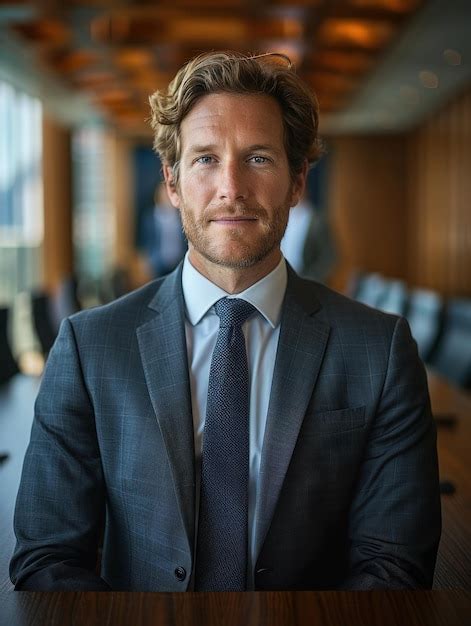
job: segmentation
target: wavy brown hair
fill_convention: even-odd
[[[166,90],[156,91],[149,99],[152,112],[151,125],[154,131],[154,149],[160,157],[162,162],[173,168],[174,183],[178,182],[180,151],[180,128],[182,121],[195,104],[198,99],[205,95],[215,93],[254,94],[265,94],[275,98],[281,108],[284,127],[284,141],[292,178],[300,172],[306,159],[311,166],[317,161],[323,152],[318,135],[318,120],[319,110],[316,97],[296,74],[288,57],[274,54],[250,56],[234,52],[223,51],[202,54],[189,61],[178,72]]]

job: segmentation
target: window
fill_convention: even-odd
[[[0,304],[10,304],[18,291],[33,289],[38,286],[41,280],[41,250],[43,239],[43,194],[41,164],[42,154],[42,108],[39,100],[17,90],[8,84],[0,81]]]
[[[111,270],[112,252],[114,236],[113,221],[113,210],[110,197],[110,159],[109,138],[105,130],[97,126],[83,126],[74,132],[73,143],[74,211],[73,231],[74,235],[75,266],[80,278],[98,280]]]

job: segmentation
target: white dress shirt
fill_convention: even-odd
[[[287,283],[287,271],[284,257],[272,272],[239,294],[231,295],[207,279],[192,266],[187,254],[184,259],[182,285],[186,311],[185,327],[189,366],[197,475],[196,514],[196,528],[198,519],[200,474],[202,445],[206,411],[210,363],[219,330],[219,319],[213,305],[223,297],[237,297],[249,302],[259,311],[243,324],[249,370],[250,398],[249,426],[250,440],[248,545],[248,588],[252,588],[252,573],[256,558],[254,542],[256,525],[255,512],[259,480],[260,463],[280,327],[281,310]]]

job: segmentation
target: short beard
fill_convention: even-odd
[[[181,209],[181,216],[184,233],[195,250],[208,261],[219,266],[231,269],[245,269],[255,266],[267,257],[273,250],[279,246],[287,226],[289,211],[285,204],[275,210],[273,220],[269,220],[267,211],[262,207],[248,209],[236,207],[225,207],[225,211],[229,214],[250,215],[256,217],[265,227],[265,232],[263,238],[261,237],[255,249],[244,241],[236,227],[231,233],[234,242],[238,244],[240,251],[239,256],[225,256],[215,250],[205,230],[211,216],[205,215],[197,221],[191,211],[182,202]],[[214,208],[210,213],[215,216]]]

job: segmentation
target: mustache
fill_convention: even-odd
[[[267,219],[268,215],[266,210],[260,206],[248,206],[240,204],[230,204],[223,205],[212,207],[207,210],[204,215],[204,221],[210,221],[224,217],[254,218],[257,219]]]

